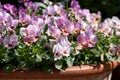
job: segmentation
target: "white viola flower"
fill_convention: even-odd
[[[69,41],[68,41],[67,37],[60,37],[57,42],[53,47],[53,51],[55,59],[56,60],[63,58],[62,57],[62,56],[66,56],[66,57],[70,55],[70,46],[71,46]]]
[[[92,20],[91,27],[95,30],[97,30],[99,26],[99,24],[101,20],[101,13],[99,11],[96,15],[96,13],[92,13],[91,16],[92,16]]]

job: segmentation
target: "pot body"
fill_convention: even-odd
[[[70,68],[67,68],[65,72],[55,71],[54,70],[53,74],[48,74],[48,73],[37,70],[35,70],[28,72],[12,72],[8,73],[3,71],[0,71],[0,80],[111,80],[112,70],[118,66],[120,64],[116,61],[112,62],[107,62],[104,64],[100,64],[86,65],[78,66],[74,66]]]

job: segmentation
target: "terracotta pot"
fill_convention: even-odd
[[[8,73],[1,70],[0,73],[0,80],[110,80],[111,76],[111,71],[119,65],[120,64],[116,61],[112,62],[107,62],[104,64],[98,64],[88,65],[76,66],[69,68],[67,68],[65,72],[54,71],[54,73],[53,74],[49,74],[41,71],[37,71],[23,72],[12,72]]]

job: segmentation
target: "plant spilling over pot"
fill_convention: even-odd
[[[101,13],[99,12],[95,13],[91,13],[88,9],[82,9],[79,4],[76,0],[72,0],[69,8],[65,6],[60,3],[55,4],[47,0],[45,0],[42,2],[34,2],[26,0],[22,1],[23,0],[20,0],[19,6],[17,9],[14,5],[8,4],[3,4],[5,5],[0,4],[0,60],[1,68],[2,68],[6,71],[26,70],[35,69],[41,69],[50,73],[52,73],[53,69],[55,68],[59,70],[64,71],[67,67],[71,67],[75,65],[87,64],[102,63],[108,61],[113,61],[115,60],[120,61],[120,21],[118,17],[113,16],[112,18],[108,18],[104,20],[101,20]]]

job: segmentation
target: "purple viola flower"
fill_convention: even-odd
[[[91,13],[90,13],[89,9],[83,9],[82,12],[83,17],[86,21],[87,23],[91,23],[92,19]]]
[[[41,29],[45,26],[45,19],[44,21],[43,17],[33,16],[31,16],[31,21],[33,25],[35,25]]]
[[[90,29],[90,25],[85,22],[85,21],[82,20],[80,21],[81,27],[80,33],[83,34],[89,30]]]
[[[105,35],[106,36],[112,36],[114,32],[114,28],[113,30],[114,24],[112,20],[108,18],[109,19],[105,19],[103,23],[101,25],[99,29],[99,31]]]
[[[28,10],[32,8],[32,6],[33,2],[31,1],[27,2],[24,2],[25,7],[28,9]]]
[[[49,35],[47,36],[51,36],[57,39],[60,37],[61,33],[61,32],[57,27],[50,24],[48,25],[48,29],[46,33]]]
[[[63,58],[61,57],[64,56],[68,57],[70,54],[70,46],[71,46],[70,42],[69,42],[67,37],[65,35],[63,38],[63,36],[59,38],[57,43],[53,46],[53,51],[55,59],[56,60]]]
[[[30,46],[34,41],[33,37],[31,36],[27,36],[23,38],[24,43],[28,46]]]
[[[4,8],[9,12],[11,12],[9,13],[15,16],[17,12],[17,8],[13,5],[9,4],[4,4]]]
[[[6,36],[3,41],[4,46],[9,49],[11,49],[15,47],[17,45],[18,41],[18,36],[17,35],[13,35],[11,36]]]
[[[72,0],[71,4],[71,8],[73,13],[79,11],[80,10],[80,6],[77,0]]]
[[[71,22],[71,26],[75,27],[74,28],[73,33],[78,34],[80,33],[81,28],[81,24],[77,22]]]
[[[10,27],[12,29],[16,29],[16,28],[18,25],[18,20],[14,20],[16,19],[12,20],[12,23]]]
[[[9,27],[12,23],[12,21],[13,17],[11,16],[9,16],[11,15],[5,12],[3,12],[3,17],[4,17],[2,22],[4,26]]]
[[[24,12],[20,12],[22,13],[19,13],[19,20],[22,25],[23,26],[24,26],[28,25],[31,21],[30,16]]]
[[[26,28],[21,28],[20,33],[21,31],[21,33],[24,37],[24,43],[28,45],[28,46],[32,44],[32,43],[37,41],[39,39],[41,31],[40,28],[35,25],[30,25]],[[27,41],[27,39],[28,39],[28,40]]]
[[[87,47],[88,46],[88,42],[89,38],[85,35],[87,34],[81,34],[77,37],[78,45],[78,49],[82,50],[83,49]]]
[[[72,26],[69,20],[70,19],[68,19],[65,17],[61,17],[57,19],[56,18],[55,22],[58,27],[61,31],[63,35],[68,35],[72,33],[74,29],[74,26]]]
[[[98,40],[97,36],[95,35],[92,29],[90,31],[90,28],[88,32],[86,32],[86,36],[88,37],[88,44],[87,42],[88,47],[92,48],[93,47],[94,47]]]
[[[42,13],[45,15],[49,17],[51,17],[55,15],[55,11],[54,6],[48,6],[47,9]]]
[[[20,12],[20,14],[24,12],[25,13],[27,13],[27,10],[21,6],[18,8],[19,13],[18,11],[19,14]]]
[[[9,28],[7,30],[9,35],[12,35],[16,33],[13,29]]]
[[[65,9],[64,9],[62,4],[57,4],[59,5],[54,5],[54,9],[57,14],[61,16],[67,16],[67,13]]]

